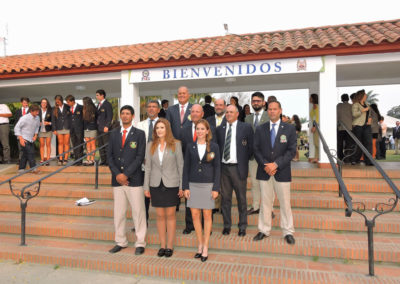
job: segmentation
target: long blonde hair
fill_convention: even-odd
[[[151,146],[150,151],[151,155],[154,155],[154,153],[160,143],[160,139],[157,134],[156,131],[157,126],[159,123],[163,123],[165,127],[166,131],[165,142],[166,140],[166,148],[168,148],[174,152],[175,152],[176,143],[177,141],[174,137],[172,133],[171,127],[169,121],[164,118],[159,118],[155,124],[152,133],[149,133],[150,136],[151,134],[153,138],[153,142]]]

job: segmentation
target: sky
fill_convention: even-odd
[[[223,24],[228,24],[229,32],[235,34],[252,33],[312,27],[398,19],[400,15],[397,8],[399,2],[392,0],[384,1],[358,0],[316,1],[312,0],[294,1],[262,1],[212,0],[192,1],[188,0],[144,1],[115,0],[111,1],[95,0],[62,0],[52,1],[0,0],[0,37],[7,36],[7,55],[24,54],[122,45],[225,35]],[[392,91],[382,90],[375,87],[374,91],[382,93],[380,102],[384,104],[384,98],[400,106],[400,98],[394,101],[385,93],[396,93],[400,86],[394,86]],[[296,97],[300,100],[307,99],[307,94]],[[301,112],[308,112],[307,102]],[[0,56],[3,55],[3,47],[0,42]],[[8,35],[5,31],[8,26]]]

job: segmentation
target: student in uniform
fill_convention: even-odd
[[[60,166],[68,164],[68,160],[70,145],[70,136],[71,118],[70,107],[66,104],[63,103],[63,97],[60,95],[55,95],[55,106],[53,110],[52,123],[52,128],[54,135],[56,135],[58,143],[58,154],[66,152],[63,157],[61,155],[59,158],[58,165]]]
[[[39,136],[40,146],[40,154],[41,158],[40,163],[50,159],[51,150],[52,128],[52,110],[51,106],[49,102],[46,98],[42,98],[40,105],[40,110],[39,114],[40,124]],[[46,147],[46,158],[44,152]],[[50,165],[47,162],[46,166]]]
[[[86,147],[87,153],[93,152],[96,148],[96,142],[95,138],[97,137],[97,133],[96,112],[96,107],[90,97],[83,97],[83,119],[84,139],[86,142]],[[87,160],[82,164],[86,166],[90,166],[94,165],[95,153],[87,156]]]

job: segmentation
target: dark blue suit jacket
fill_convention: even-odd
[[[207,151],[200,162],[200,160],[197,147],[197,143],[193,143],[187,144],[186,151],[184,160],[183,177],[183,189],[189,189],[189,182],[206,183],[213,183],[213,191],[219,191],[220,187],[220,170],[221,172],[219,156],[220,158],[219,148],[217,144],[212,142],[210,144],[210,153],[214,153],[214,158],[210,161],[206,161]]]
[[[270,132],[270,122],[259,125],[256,129],[254,141],[254,154],[258,164],[257,176],[255,177],[259,180],[269,180],[270,176],[264,171],[264,164],[274,162],[279,166],[275,176],[276,181],[281,182],[291,182],[291,161],[294,157],[296,153],[297,139],[296,131],[294,125],[288,124],[281,121],[279,127],[278,133],[277,133],[273,148],[271,147]]]
[[[182,140],[181,141],[182,148],[182,152],[185,156],[186,149],[186,146],[191,143],[193,143],[193,139],[192,122],[188,125],[187,125],[182,129],[180,133],[180,137],[176,139]],[[211,141],[217,144],[216,131],[216,130],[214,127],[210,126],[211,127],[212,139]]]
[[[170,122],[172,131],[174,136],[176,139],[180,139],[181,135],[181,131],[185,126],[190,125],[191,125],[191,121],[188,118],[189,114],[190,115],[192,104],[188,103],[188,104],[184,117],[183,123],[181,125],[179,104],[176,104],[171,107],[168,108],[166,114],[166,119]]]
[[[145,155],[146,140],[144,131],[138,129],[133,126],[128,134],[127,134],[124,146],[122,149],[122,140],[121,129],[120,127],[111,132],[109,140],[107,156],[107,160],[109,164],[109,167],[112,173],[112,186],[121,186],[116,180],[116,176],[121,173],[125,174],[128,178],[129,186],[134,187],[142,186],[144,178],[141,168]]]
[[[249,160],[252,155],[253,151],[253,138],[254,136],[253,131],[250,125],[237,120],[236,138],[237,158],[239,175],[240,179],[247,179],[248,175],[248,166]],[[222,160],[224,147],[225,143],[225,139],[228,122],[225,123],[216,128],[218,144],[220,149],[220,158],[222,162]]]
[[[99,132],[103,132],[105,127],[108,127],[110,131],[110,129],[113,116],[113,111],[111,103],[105,99],[99,109],[98,108],[96,112],[97,116],[97,122],[98,130]]]

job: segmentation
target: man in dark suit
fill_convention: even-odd
[[[399,149],[400,133],[400,122],[398,121],[396,121],[396,127],[393,128],[393,137],[395,141],[395,155],[398,155],[399,153]]]
[[[210,95],[206,95],[205,98],[205,105],[203,107],[204,114],[204,118],[207,119],[209,117],[214,115],[215,114],[215,110],[214,107],[211,106],[212,98]]]
[[[231,220],[232,194],[234,189],[237,198],[239,214],[239,229],[238,236],[246,236],[247,220],[247,207],[246,194],[247,188],[248,166],[249,160],[253,152],[253,131],[250,125],[238,120],[239,112],[236,106],[231,105],[227,107],[226,116],[226,123],[217,128],[217,138],[220,150],[220,154],[222,162],[221,171],[221,206],[224,224],[223,235],[229,235],[231,230],[232,221]]]
[[[132,212],[132,217],[135,227],[136,240],[135,247],[136,247],[135,254],[139,255],[144,253],[146,243],[145,238],[147,232],[143,185],[144,179],[141,168],[145,155],[146,140],[144,131],[135,128],[132,124],[134,116],[134,109],[130,106],[126,105],[121,108],[120,115],[122,126],[119,131],[115,131],[111,133],[108,146],[108,159],[109,165],[112,175],[112,181],[114,200],[114,215],[115,239],[116,245],[108,252],[115,253],[128,246],[128,241],[126,235],[126,215],[128,202],[130,203]]]
[[[209,117],[207,117],[207,121],[208,121],[211,127],[215,128],[226,122],[225,115],[226,108],[226,104],[225,100],[221,99],[217,99],[214,103],[215,107],[215,115],[213,115]]]
[[[164,99],[163,101],[162,99],[161,105],[161,109],[158,115],[158,117],[160,117],[165,118],[166,116],[166,111],[168,110],[169,102],[168,100]]]
[[[245,122],[251,125],[254,133],[257,126],[267,122],[269,119],[268,115],[266,111],[264,111],[265,99],[263,93],[259,92],[254,92],[251,97],[251,103],[254,113],[251,114],[245,117]],[[257,162],[254,158],[254,156],[252,156],[249,162],[249,169],[251,181],[253,202],[252,206],[247,212],[248,215],[257,214],[259,213],[260,201],[260,189],[258,180],[256,179],[256,175],[258,166]]]
[[[178,89],[178,93],[177,95],[179,104],[174,105],[167,110],[166,119],[170,122],[172,131],[175,138],[179,140],[181,130],[186,126],[191,124],[190,117],[189,117],[192,104],[189,103],[190,94],[187,87],[183,86]]]
[[[104,90],[101,89],[96,91],[96,98],[98,102],[97,109],[97,118],[98,132],[98,136],[103,135],[102,136],[97,139],[99,148],[100,147],[108,143],[109,136],[108,134],[102,135],[109,131],[111,126],[113,115],[112,105],[106,99],[106,94]],[[107,160],[107,150],[105,147],[100,150],[101,165],[108,165]]]
[[[269,103],[268,108],[269,122],[259,125],[256,129],[254,140],[254,154],[258,164],[257,177],[260,183],[261,193],[261,203],[258,224],[259,233],[252,239],[258,241],[270,235],[272,223],[271,213],[273,206],[274,196],[273,191],[278,196],[280,207],[281,226],[285,240],[289,244],[294,244],[295,240],[293,236],[294,231],[293,218],[290,203],[291,162],[296,153],[297,140],[296,131],[294,125],[282,122],[280,118],[282,111],[280,103],[277,101]]]
[[[83,143],[83,106],[76,103],[74,96],[69,95],[65,98],[67,103],[70,108],[71,116],[71,122],[70,137],[73,147],[77,146]],[[75,160],[80,159],[83,155],[83,146],[74,149],[74,154]],[[77,166],[82,166],[82,160],[74,164]]]
[[[29,107],[30,99],[26,97],[22,97],[20,100],[22,107],[16,110],[15,115],[14,126],[17,125],[18,122],[21,117],[29,113]],[[23,154],[22,149],[19,143],[18,144],[19,156],[19,160],[21,160],[22,154]]]

